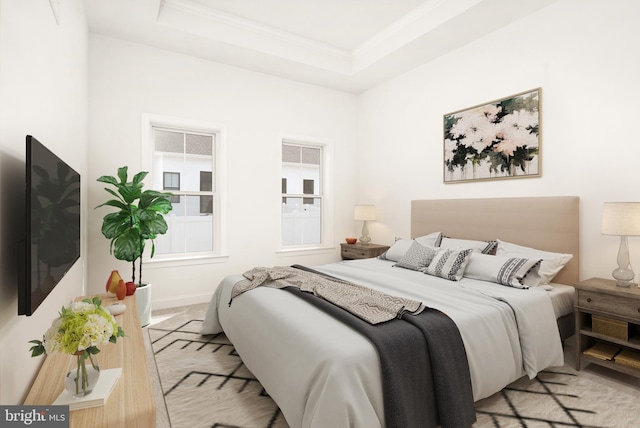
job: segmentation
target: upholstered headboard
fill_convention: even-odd
[[[447,199],[411,201],[411,236],[415,238],[440,230],[443,235],[461,239],[492,240],[498,239],[529,247],[552,252],[573,254],[573,258],[554,279],[553,282],[572,285],[579,280],[579,197],[532,197],[526,198]]]

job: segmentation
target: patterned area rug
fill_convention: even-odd
[[[199,334],[205,306],[197,305],[195,310],[185,311],[147,328],[152,346],[171,427],[284,428],[288,426],[277,406],[245,366],[224,334],[205,336]],[[640,384],[636,379],[620,383],[588,370],[574,371],[569,360],[565,366],[540,373],[536,379],[523,378],[510,385],[502,391],[476,404],[477,421],[474,427],[608,427],[615,428],[636,427],[640,418]]]

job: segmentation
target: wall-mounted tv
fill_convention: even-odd
[[[30,316],[51,292],[80,256],[80,175],[35,138],[28,135],[26,139],[26,185],[25,240],[21,243],[19,251],[18,306],[18,314]]]

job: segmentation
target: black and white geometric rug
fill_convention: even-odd
[[[198,333],[202,322],[202,314],[186,312],[146,328],[150,337],[166,405],[172,427],[284,428],[288,426],[277,406],[245,366],[224,334],[203,336]],[[586,427],[600,427],[623,428],[640,426],[640,390],[635,382],[617,389],[615,382],[604,381],[584,370],[577,372],[566,363],[565,366],[540,373],[536,379],[522,378],[493,396],[476,403],[477,422],[473,427]]]

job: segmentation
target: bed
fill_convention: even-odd
[[[437,233],[447,238],[449,244],[465,241],[496,241],[501,252],[539,251],[535,255],[548,254],[564,256],[560,271],[554,276],[550,285],[520,289],[464,276],[456,281],[397,266],[399,260],[371,259],[346,261],[313,267],[319,272],[394,295],[423,301],[425,305],[446,313],[457,324],[467,354],[474,401],[488,397],[522,376],[533,377],[538,371],[563,364],[562,340],[572,334],[573,285],[579,278],[579,199],[575,197],[542,197],[538,198],[503,198],[448,200],[420,200],[411,202],[411,238],[429,237]],[[235,298],[229,306],[232,287],[244,277],[232,274],[221,282],[209,304],[201,334],[225,332],[244,362],[279,406],[291,427],[385,427],[385,416],[379,357],[371,342],[323,311],[318,310],[294,295],[274,288],[260,287]]]

